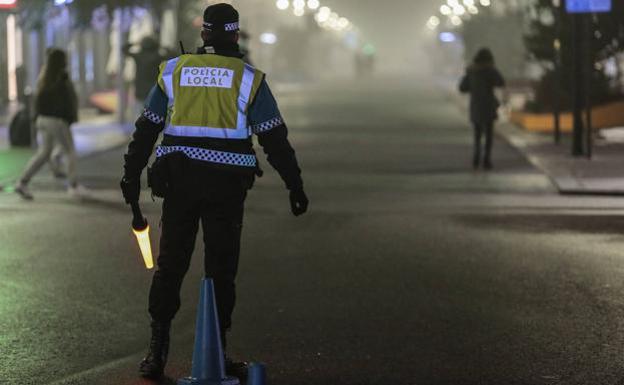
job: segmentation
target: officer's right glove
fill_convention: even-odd
[[[141,187],[139,178],[131,178],[123,177],[120,183],[121,191],[122,189],[123,196],[127,204],[139,201]]]
[[[299,216],[306,212],[308,207],[309,201],[303,189],[299,189],[291,191],[289,196],[291,205],[291,210],[294,216]]]

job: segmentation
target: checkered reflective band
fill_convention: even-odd
[[[182,152],[187,156],[192,159],[221,164],[245,167],[256,167],[256,157],[252,154],[244,154],[225,152],[194,147],[180,146],[158,146],[156,150],[156,156],[159,157],[175,152]]]
[[[162,124],[165,120],[165,118],[160,116],[146,108],[143,112],[142,115],[144,117],[148,120],[157,125]]]
[[[251,126],[251,129],[254,134],[258,134],[260,133],[269,131],[276,127],[280,126],[280,125],[284,124],[282,117],[276,117],[274,118],[269,120],[265,122],[257,124]]]
[[[225,23],[223,27],[225,32],[231,32],[239,30],[239,22],[234,22],[232,23]],[[212,31],[215,25],[215,24],[207,22],[203,22],[203,29],[207,30],[208,31]]]
[[[239,23],[237,22],[233,22],[235,23],[228,23],[224,25],[224,29],[226,32],[237,31],[239,28]]]

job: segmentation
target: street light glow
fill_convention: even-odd
[[[480,0],[480,4],[485,7],[489,7],[491,5],[491,1],[489,0]]]
[[[308,0],[307,5],[309,9],[314,10],[318,9],[320,5],[320,4],[319,0]]]
[[[461,5],[459,5],[453,8],[453,13],[458,16],[462,16],[466,13],[466,9]]]
[[[343,17],[341,17],[338,21],[338,25],[340,28],[341,29],[346,29],[350,24],[349,20],[347,18]]]
[[[261,43],[269,45],[273,45],[277,43],[277,37],[274,33],[268,32],[266,32],[261,34],[259,38]]]
[[[294,8],[293,13],[295,16],[299,17],[304,16],[305,13],[304,8]]]
[[[452,8],[445,4],[440,7],[440,13],[446,16],[452,14]]]
[[[331,13],[331,9],[328,7],[321,7],[315,18],[316,18],[317,22],[321,24],[325,23],[329,20]]]
[[[443,32],[439,34],[439,40],[442,42],[447,43],[451,43],[456,41],[457,39],[454,33],[448,32]]]
[[[339,16],[337,13],[333,12],[330,15],[328,22],[329,27],[332,29],[337,30],[339,29],[338,24]]]
[[[289,8],[289,0],[277,0],[276,3],[276,7],[281,10],[285,10]]]

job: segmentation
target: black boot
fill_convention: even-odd
[[[246,380],[248,376],[248,369],[249,363],[242,361],[243,362],[234,361],[225,355],[225,370],[227,375],[230,376],[235,377],[242,381]]]
[[[242,361],[235,361],[228,357],[225,352],[227,348],[227,330],[221,330],[221,337],[222,347],[224,354],[225,371],[227,376],[236,377],[242,382],[246,380],[248,376],[248,362]]]
[[[151,325],[152,333],[149,348],[147,355],[140,364],[139,371],[142,377],[153,379],[158,379],[163,376],[168,354],[169,346],[169,338],[170,322],[162,322],[152,321]]]

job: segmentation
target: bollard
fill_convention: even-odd
[[[247,385],[266,385],[266,366],[262,363],[252,363],[248,370],[248,378]]]

